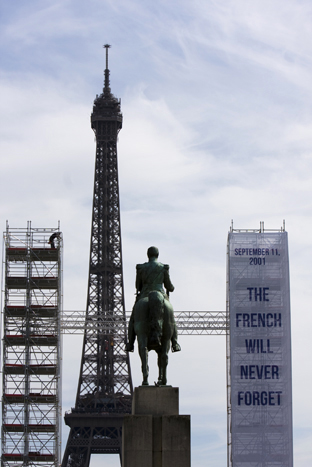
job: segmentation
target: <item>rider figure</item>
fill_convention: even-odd
[[[143,264],[137,264],[136,269],[136,286],[137,294],[135,303],[139,300],[148,296],[149,292],[154,291],[158,291],[162,293],[165,300],[169,300],[169,292],[173,291],[174,287],[170,280],[169,271],[169,265],[165,265],[159,262],[158,263],[159,249],[153,246],[147,249],[147,255],[150,261]],[[129,341],[126,345],[126,351],[133,351],[135,338],[134,323],[133,312],[129,321],[128,336]],[[177,333],[176,324],[174,324],[174,332],[171,340],[172,344],[172,352],[180,351],[181,348],[177,341]],[[164,284],[166,291],[166,293],[163,287]]]

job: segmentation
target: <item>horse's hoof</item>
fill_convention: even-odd
[[[157,385],[158,386],[166,386],[167,385],[167,381],[165,380],[158,380]]]
[[[149,386],[149,385],[148,381],[143,381],[142,384],[142,386]]]
[[[172,345],[172,352],[176,352],[181,351],[181,346],[177,343],[176,343]]]
[[[127,343],[125,349],[127,352],[132,352],[134,351],[134,347],[133,343],[132,345],[129,343]]]

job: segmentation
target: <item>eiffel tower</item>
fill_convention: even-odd
[[[105,45],[106,53],[106,64],[103,93],[96,96],[91,117],[91,126],[96,136],[96,154],[90,256],[87,306],[81,364],[75,407],[65,417],[65,423],[70,427],[70,431],[61,467],[89,467],[91,454],[101,454],[116,453],[121,455],[121,431],[123,415],[131,412],[131,404],[133,391],[128,353],[125,351],[126,323],[124,300],[118,175],[117,154],[117,137],[122,125],[120,102],[111,92],[109,79],[108,58],[109,45]]]

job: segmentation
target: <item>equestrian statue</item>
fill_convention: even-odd
[[[143,381],[142,385],[148,385],[148,376],[149,372],[148,361],[148,351],[155,350],[158,355],[158,359],[159,375],[157,385],[162,386],[167,384],[167,375],[168,355],[171,343],[173,352],[181,351],[181,348],[177,341],[177,330],[174,315],[173,308],[169,300],[169,292],[173,292],[174,288],[171,282],[169,274],[169,266],[158,262],[159,251],[157,247],[151,246],[147,251],[149,261],[143,264],[137,264],[136,269],[136,299],[129,323],[128,332],[128,342],[126,345],[126,350],[131,353],[134,349],[134,343],[137,335],[139,353],[142,364]]]

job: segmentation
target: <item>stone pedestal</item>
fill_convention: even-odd
[[[179,415],[179,389],[170,387],[143,386],[135,388],[132,409],[132,415],[125,415],[123,424],[122,455],[122,467],[190,467],[190,415]]]

